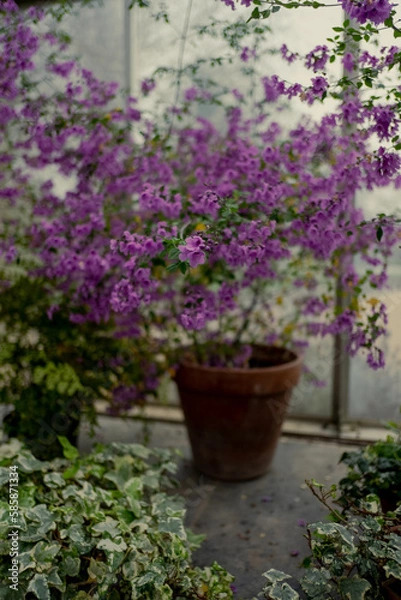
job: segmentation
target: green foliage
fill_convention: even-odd
[[[347,475],[340,481],[339,485],[342,493],[341,501],[346,507],[351,502],[357,503],[369,494],[376,494],[380,498],[383,510],[395,508],[401,501],[401,429],[399,425],[393,424],[391,428],[394,435],[389,435],[386,440],[371,444],[357,451],[344,453],[340,461],[348,466]]]
[[[347,476],[340,481],[339,489],[334,485],[328,489],[314,480],[307,483],[313,494],[329,511],[328,521],[308,524],[306,537],[312,554],[301,565],[307,570],[299,582],[307,600],[384,600],[384,585],[401,585],[401,459],[400,426],[396,424],[389,424],[395,436],[368,446],[360,451],[345,453],[340,460],[349,466]],[[287,582],[290,576],[280,571],[271,569],[263,574],[268,581],[261,595],[270,600],[297,600],[301,597]],[[390,491],[393,507],[385,506],[384,500],[388,500]]]
[[[19,482],[19,591],[12,597],[60,600],[173,600],[199,598],[214,600],[233,598],[230,586],[233,578],[216,563],[203,569],[191,566],[191,553],[199,544],[199,537],[186,530],[183,523],[185,512],[182,498],[167,492],[173,485],[172,477],[176,469],[172,451],[151,450],[140,445],[113,444],[109,446],[98,445],[90,455],[81,457],[66,439],[61,439],[65,456],[49,462],[38,461],[21,443],[14,439],[0,448],[0,522],[0,598],[7,598],[8,588],[7,579],[10,562],[9,532],[13,524],[8,525],[8,483],[10,465],[18,466]]]
[[[61,454],[61,447],[56,436],[63,435],[74,441],[81,417],[85,418],[93,428],[97,419],[94,404],[96,400],[111,401],[114,389],[124,385],[134,385],[138,380],[144,385],[140,361],[149,355],[154,363],[153,349],[148,345],[144,347],[140,340],[117,339],[112,335],[116,328],[112,322],[106,324],[88,323],[76,325],[70,322],[67,307],[63,305],[49,282],[18,274],[12,285],[1,289],[0,300],[0,403],[12,405],[14,410],[4,421],[5,432],[11,437],[17,437],[29,444],[32,452],[40,458],[47,459]],[[59,308],[49,319],[48,311],[52,303]]]

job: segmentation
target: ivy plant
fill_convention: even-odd
[[[59,438],[64,448],[64,457],[45,462],[37,459],[20,441],[13,439],[0,447],[0,597],[13,599],[66,600],[154,600],[191,599],[220,600],[232,598],[231,582],[234,578],[216,563],[206,568],[193,567],[191,559],[192,551],[200,545],[203,536],[195,535],[185,528],[183,498],[171,493],[176,465],[173,452],[168,450],[152,450],[141,445],[115,443],[108,446],[98,445],[88,456],[83,456],[64,438]],[[17,589],[9,590],[10,546],[10,534],[18,530],[19,572]],[[9,490],[16,477],[9,472],[18,473],[18,492],[19,512],[17,525],[15,515],[11,518]]]
[[[401,586],[401,508],[394,512],[382,513],[378,496],[370,495],[357,506],[349,506],[345,514],[340,511],[341,503],[335,485],[328,490],[316,482],[309,482],[309,487],[317,498],[330,510],[329,521],[313,523],[307,526],[307,537],[312,555],[303,561],[303,566],[307,568],[299,583],[307,600],[384,600],[386,586]],[[288,581],[292,578],[282,571],[271,569],[263,574],[267,581],[261,595],[268,600],[299,600],[301,596]]]
[[[342,494],[342,501],[346,507],[351,502],[358,502],[369,494],[375,494],[379,496],[383,510],[395,509],[401,502],[401,426],[394,423],[389,425],[392,435],[388,435],[386,439],[376,442],[356,451],[343,453],[340,461],[348,466],[347,474],[339,483]]]

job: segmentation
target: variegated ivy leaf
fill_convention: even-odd
[[[398,556],[398,561],[393,560],[389,560],[387,564],[384,565],[384,568],[386,575],[388,578],[393,577],[398,580],[401,581],[401,557],[399,554]]]
[[[54,587],[63,593],[66,589],[66,581],[64,581],[60,578],[58,568],[53,568],[47,575],[49,588],[50,587]]]
[[[333,588],[330,584],[331,573],[327,570],[322,568],[318,569],[314,568],[307,571],[305,575],[302,578],[300,583],[308,598],[314,598],[325,597],[325,593],[329,592]]]
[[[150,565],[146,573],[140,576],[135,579],[135,585],[139,587],[151,584],[155,586],[160,586],[164,584],[166,576],[166,570],[159,565],[154,564]]]
[[[119,552],[124,551],[128,548],[125,542],[122,537],[118,537],[113,541],[106,538],[100,540],[96,547],[107,552]]]
[[[288,583],[274,583],[268,591],[270,600],[299,600],[300,596],[294,589],[290,587]]]
[[[75,558],[71,556],[65,556],[60,564],[59,571],[62,576],[68,575],[72,577],[77,576],[80,570],[80,558]]]
[[[181,518],[169,517],[165,520],[160,520],[158,526],[158,530],[162,533],[168,533],[176,535],[182,540],[186,540],[186,532],[184,528]]]
[[[33,569],[35,568],[35,564],[34,560],[33,560],[30,552],[21,552],[18,557],[19,563],[19,573],[21,573],[28,569]]]
[[[4,467],[0,467],[0,486],[2,486],[9,483],[9,469]]]
[[[119,464],[118,470],[114,471],[110,471],[104,474],[103,478],[113,482],[119,491],[124,492],[124,487],[128,479],[130,479],[132,475],[132,466],[128,459],[131,457],[124,457],[125,460]]]
[[[42,574],[36,574],[30,581],[27,590],[28,592],[32,592],[39,600],[51,600],[50,592],[49,590],[47,577]]]
[[[92,533],[95,535],[104,535],[106,532],[110,537],[112,539],[121,533],[121,532],[118,526],[119,522],[116,520],[109,517],[104,521],[96,524],[92,527]]]
[[[286,573],[279,570],[273,569],[271,569],[261,574],[263,575],[270,583],[281,582],[291,578],[291,576]]]
[[[128,560],[125,561],[122,568],[123,574],[125,578],[126,579],[130,581],[137,577],[139,568],[138,562],[136,561],[135,557],[133,557]]]
[[[59,552],[62,547],[58,544],[50,544],[40,541],[30,550],[30,554],[34,560],[38,563],[51,562]]]
[[[0,459],[17,457],[21,455],[21,451],[23,446],[22,442],[15,438],[13,438],[6,442],[1,444],[0,449]]]
[[[19,468],[19,470],[25,473],[31,473],[35,471],[38,471],[45,467],[47,463],[44,462],[37,459],[29,452],[25,450],[21,452],[21,453],[17,458],[15,463]]]
[[[367,592],[371,589],[371,584],[366,580],[356,576],[352,578],[345,578],[339,580],[339,588],[343,598],[350,600],[365,600]]]
[[[140,477],[132,477],[124,483],[124,488],[125,492],[131,497],[135,499],[140,499],[142,496],[144,486],[143,483],[143,479]]]
[[[320,523],[315,523],[308,526],[310,530],[322,536],[339,536],[349,548],[354,548],[354,537],[348,528],[338,523],[328,523],[318,522]]]
[[[90,562],[88,569],[88,574],[90,578],[98,583],[102,583],[110,572],[109,566],[103,562],[97,561],[91,557]]]

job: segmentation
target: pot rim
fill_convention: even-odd
[[[284,363],[280,364],[254,368],[236,367],[222,367],[201,365],[191,362],[188,360],[178,360],[179,367],[194,368],[201,371],[218,373],[217,372],[242,374],[247,373],[260,374],[265,373],[268,371],[284,371],[302,365],[304,356],[303,354],[291,348],[286,348],[278,346],[258,344],[251,344],[251,346],[258,348],[276,348],[288,351],[295,355],[294,359]],[[182,350],[187,350],[192,347],[187,347]]]

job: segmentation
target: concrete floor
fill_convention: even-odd
[[[305,523],[324,519],[326,513],[305,485],[305,480],[313,478],[322,483],[335,483],[345,471],[337,465],[340,455],[350,447],[332,443],[282,437],[270,471],[259,479],[239,483],[221,482],[210,479],[196,471],[192,466],[190,450],[184,425],[150,422],[150,446],[179,448],[184,454],[179,469],[180,492],[184,495],[187,505],[187,525],[196,533],[205,533],[207,538],[194,557],[196,564],[204,566],[217,561],[235,576],[236,599],[251,600],[261,591],[264,579],[261,574],[270,568],[282,569],[297,578],[302,572],[299,565],[303,558],[308,555],[308,546],[303,536],[305,532]],[[143,425],[137,421],[100,417],[95,440],[104,443],[115,441],[128,442],[143,442]],[[85,431],[81,431],[79,445],[81,451],[89,451],[93,442]]]

